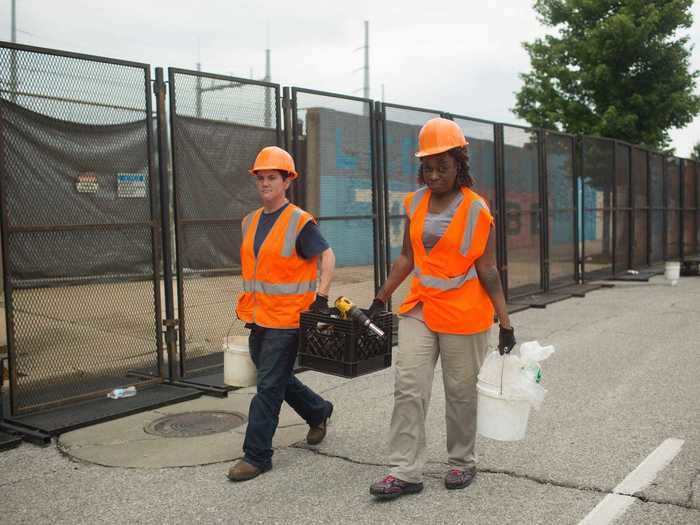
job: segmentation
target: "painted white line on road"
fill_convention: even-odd
[[[581,521],[578,525],[605,525],[611,523],[625,512],[630,505],[637,499],[631,496],[647,487],[656,477],[658,473],[666,467],[675,457],[679,453],[684,441],[679,439],[669,438],[658,447],[633,471],[608,495]]]

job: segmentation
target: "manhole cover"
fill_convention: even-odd
[[[177,414],[166,416],[153,421],[144,427],[144,432],[164,437],[194,437],[226,432],[240,426],[246,422],[246,417],[240,413],[221,411],[196,411]]]

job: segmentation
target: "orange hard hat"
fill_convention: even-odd
[[[442,153],[451,149],[468,145],[468,143],[461,129],[454,121],[442,118],[433,118],[424,124],[419,133],[418,141],[419,143],[419,148],[415,155],[417,157],[423,157]]]
[[[269,146],[264,148],[258,153],[253,166],[249,171],[251,175],[255,175],[257,171],[266,170],[276,170],[283,171],[289,174],[289,179],[294,179],[299,176],[295,169],[294,161],[291,155],[283,149],[276,146]]]

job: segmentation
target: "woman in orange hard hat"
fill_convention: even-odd
[[[250,355],[256,367],[256,394],[251,401],[242,459],[229,469],[228,476],[231,481],[246,481],[272,468],[272,439],[277,427],[282,402],[286,401],[309,425],[307,443],[314,445],[320,443],[326,435],[326,426],[334,406],[301,383],[292,373],[298,346],[300,313],[308,309],[329,314],[328,295],[335,264],[333,251],[321,234],[315,219],[307,212],[291,204],[286,197],[286,191],[297,174],[292,157],[283,149],[274,146],[261,149],[250,172],[255,178],[255,183],[263,205],[242,220],[241,266],[244,292],[239,296],[236,313],[250,330],[249,343]],[[317,280],[317,265],[321,272]]]
[[[515,344],[514,330],[511,326],[496,264],[495,235],[492,216],[484,200],[472,190],[473,180],[469,172],[467,141],[458,125],[448,119],[436,118],[425,123],[419,134],[419,181],[422,187],[405,198],[404,205],[407,216],[402,250],[387,279],[370,307],[370,315],[383,310],[388,299],[409,274],[413,273],[410,291],[400,307],[399,344],[396,362],[394,407],[390,427],[390,463],[394,466],[388,475],[372,484],[369,492],[378,498],[389,499],[421,491],[426,454],[425,420],[430,399],[435,366],[438,356],[441,360],[446,402],[446,431],[449,468],[444,480],[447,489],[464,488],[470,484],[476,473],[474,447],[476,428],[476,388],[477,374],[487,352],[487,337],[496,313],[500,324],[499,352],[509,352]]]

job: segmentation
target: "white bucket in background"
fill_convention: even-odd
[[[481,435],[488,438],[503,441],[517,441],[525,437],[531,405],[527,400],[507,399],[501,394],[497,385],[493,385],[479,381],[477,385],[478,398],[477,421],[477,432]]]
[[[242,336],[228,337],[223,344],[224,354],[224,383],[231,386],[244,387],[252,386],[256,384],[256,369],[249,354],[248,337]]]
[[[674,286],[677,284],[680,277],[680,273],[681,263],[676,261],[666,261],[665,264],[665,278],[670,281],[671,285]]]

